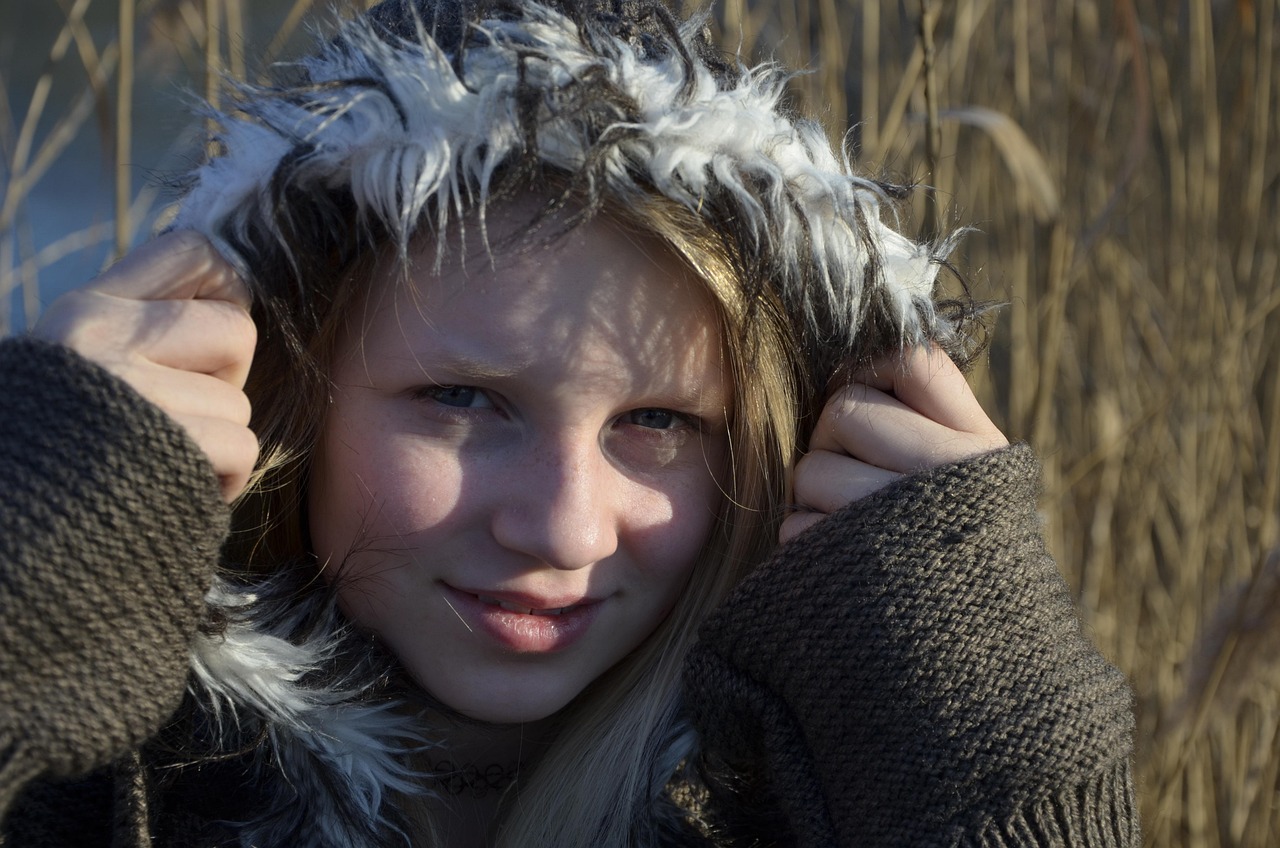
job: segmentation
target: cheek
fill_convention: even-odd
[[[384,637],[391,637],[387,629],[404,616],[406,600],[434,597],[433,572],[421,562],[422,550],[439,550],[457,533],[461,475],[457,458],[446,453],[407,449],[407,440],[378,430],[347,427],[343,439],[332,438],[329,432],[317,456],[308,498],[311,542],[322,568],[322,577],[336,587],[338,603],[349,620]]]
[[[638,558],[649,578],[664,585],[667,605],[673,604],[684,586],[712,532],[724,502],[724,496],[718,481],[705,468],[698,474],[691,474],[677,486],[661,492],[649,492],[643,503],[632,505],[633,537],[645,552]]]
[[[320,561],[356,569],[374,553],[381,555],[394,551],[405,539],[445,528],[458,510],[461,488],[461,469],[457,457],[446,452],[412,449],[407,439],[374,427],[360,427],[360,421],[346,427],[340,422],[327,430],[317,453],[308,495],[308,510],[313,550]]]

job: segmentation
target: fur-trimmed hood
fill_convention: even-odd
[[[175,225],[205,233],[249,282],[258,304],[285,316],[311,311],[302,268],[309,261],[345,265],[359,249],[389,241],[406,257],[412,240],[424,233],[443,239],[450,226],[484,218],[489,199],[503,196],[512,171],[545,169],[568,178],[591,210],[658,194],[706,220],[730,244],[749,299],[765,291],[785,308],[818,382],[834,363],[862,359],[895,346],[950,339],[955,329],[933,304],[933,286],[947,245],[917,245],[881,220],[891,207],[885,185],[857,174],[817,124],[796,118],[783,106],[787,73],[772,64],[751,68],[727,60],[712,48],[701,16],[680,23],[655,0],[388,0],[364,16],[345,23],[281,85],[240,87],[227,111],[215,114],[220,154],[194,172]],[[404,753],[428,744],[414,709],[388,693],[392,665],[345,624],[327,596],[280,580],[246,587],[220,582],[208,598],[225,625],[195,645],[193,697],[215,740],[261,739],[250,758],[260,804],[235,830],[242,845],[379,846],[406,842],[388,797],[424,791]],[[672,843],[660,793],[678,762],[691,756],[696,741],[686,725],[675,722],[654,763],[654,815],[633,842],[643,848]]]
[[[355,21],[344,23],[316,54],[297,63],[295,78],[283,86],[238,88],[231,110],[215,114],[222,153],[195,172],[175,225],[204,232],[251,281],[257,248],[292,238],[291,208],[302,197],[321,226],[339,227],[353,209],[360,227],[377,231],[405,252],[414,234],[427,228],[442,238],[448,224],[475,210],[483,228],[484,210],[502,172],[516,164],[568,174],[598,203],[617,203],[654,191],[703,217],[734,244],[748,285],[773,288],[791,315],[801,344],[831,361],[849,361],[931,338],[948,343],[955,329],[935,310],[932,287],[948,245],[918,245],[880,219],[891,208],[885,184],[857,174],[843,152],[833,149],[819,125],[793,116],[784,105],[787,74],[775,65],[748,67],[728,61],[709,45],[704,16],[678,23],[658,2],[642,7],[632,0],[389,0]]]

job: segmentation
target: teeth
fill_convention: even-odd
[[[477,596],[481,602],[499,607],[505,610],[526,615],[559,616],[571,607],[566,607],[547,609],[534,609],[509,602],[486,596]]]

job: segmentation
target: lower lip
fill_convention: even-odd
[[[585,635],[599,611],[600,602],[594,602],[575,607],[559,615],[538,615],[515,612],[482,601],[475,595],[444,585],[443,591],[450,604],[471,632],[485,634],[506,650],[516,653],[553,653],[567,649]]]

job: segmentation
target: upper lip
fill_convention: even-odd
[[[472,595],[483,601],[496,602],[510,608],[520,608],[516,611],[541,612],[556,611],[596,603],[598,599],[578,594],[560,594],[552,595],[536,594],[518,591],[471,588],[454,586],[454,590]]]

